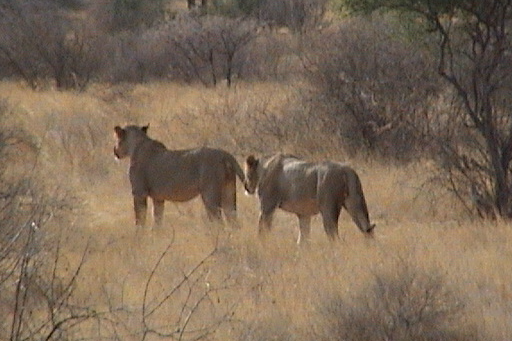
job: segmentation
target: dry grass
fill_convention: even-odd
[[[366,240],[343,213],[340,228],[343,241],[330,245],[317,217],[314,221],[311,248],[302,250],[295,245],[297,222],[295,217],[279,211],[269,240],[263,244],[256,237],[257,203],[255,198],[245,196],[239,185],[239,215],[244,227],[240,231],[208,226],[199,200],[183,204],[166,203],[165,226],[159,231],[134,229],[126,162],[115,162],[112,153],[114,125],[128,123],[151,123],[150,134],[174,149],[208,143],[232,151],[241,162],[247,149],[238,137],[251,136],[243,122],[243,107],[264,98],[267,106],[275,112],[282,112],[293,96],[293,88],[275,84],[240,85],[235,89],[188,87],[164,83],[111,88],[99,85],[83,94],[48,91],[34,92],[14,83],[0,83],[0,91],[12,109],[12,122],[20,125],[33,135],[38,147],[36,174],[45,180],[73,191],[81,202],[71,225],[58,231],[65,242],[66,256],[71,267],[79,260],[88,243],[89,249],[76,300],[101,310],[115,309],[112,318],[117,328],[107,327],[95,338],[110,337],[115,332],[127,341],[141,339],[143,329],[142,312],[144,292],[150,278],[148,293],[153,305],[174,288],[180,288],[147,322],[146,326],[169,334],[183,327],[181,307],[191,307],[201,294],[208,293],[209,299],[197,310],[193,310],[191,326],[216,329],[210,340],[302,340],[319,338],[323,306],[332,293],[346,300],[355,299],[380,276],[399,276],[404,263],[421,273],[436,273],[464,304],[463,318],[450,328],[470,328],[479,340],[512,340],[512,230],[507,222],[487,223],[468,219],[458,205],[440,189],[422,187],[429,174],[429,164],[401,167],[360,160],[349,160],[361,174],[371,215],[377,224],[375,241]],[[236,102],[233,113],[241,116],[235,121],[201,116],[207,107],[221,107]],[[342,160],[344,153],[337,147],[325,146],[325,154]],[[177,283],[197,264],[201,265],[184,288]],[[169,244],[171,248],[157,269],[153,270]],[[272,145],[260,147],[273,152]],[[220,137],[223,128],[230,133]],[[212,326],[219,319],[226,323]],[[205,259],[213,250],[213,256]]]

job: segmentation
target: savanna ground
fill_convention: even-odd
[[[486,222],[470,217],[454,198],[440,188],[429,185],[430,167],[429,162],[395,165],[361,157],[350,158],[334,140],[310,127],[307,135],[287,131],[285,135],[267,139],[254,135],[258,127],[272,118],[257,115],[270,112],[277,113],[294,101],[295,88],[281,84],[242,83],[231,89],[220,87],[209,89],[163,83],[109,87],[97,85],[82,93],[47,90],[35,92],[17,83],[0,83],[0,92],[8,112],[7,123],[20,127],[30,135],[35,148],[20,145],[16,159],[9,161],[15,174],[27,174],[43,182],[48,190],[69,198],[73,205],[60,220],[54,219],[39,233],[62,242],[58,270],[61,277],[71,276],[84,257],[72,299],[74,305],[89,307],[102,314],[100,319],[81,324],[73,333],[85,339],[148,340],[169,339],[250,340],[512,340],[512,229],[508,222]],[[241,164],[248,153],[293,152],[315,159],[328,158],[350,162],[361,176],[372,221],[377,224],[374,240],[365,239],[343,211],[340,226],[341,241],[329,244],[318,217],[314,219],[311,246],[303,250],[296,245],[297,223],[296,217],[279,211],[275,218],[274,229],[264,244],[257,237],[258,206],[256,197],[247,197],[238,181],[238,211],[243,227],[239,230],[208,225],[200,200],[180,204],[166,203],[164,226],[159,230],[136,230],[133,221],[132,199],[127,174],[128,160],[115,161],[112,149],[114,144],[113,126],[127,123],[150,124],[149,134],[172,148],[185,148],[205,144],[231,151]]]

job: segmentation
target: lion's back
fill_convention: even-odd
[[[179,150],[156,149],[146,154],[139,157],[137,161],[140,162],[140,171],[144,172],[144,177],[140,177],[146,181],[151,192],[163,194],[170,194],[171,192],[188,191],[198,192],[206,183],[211,184],[224,181],[226,174],[226,159],[231,155],[224,151],[219,149],[205,147],[198,148]],[[183,196],[187,196],[186,192]]]

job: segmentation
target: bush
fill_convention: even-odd
[[[13,158],[12,149],[18,148],[15,154],[33,147],[27,134],[10,124],[5,124],[8,106],[3,102],[0,108],[0,158],[3,162],[3,166],[0,170],[0,314],[2,318],[0,322],[0,339],[16,341],[21,340],[37,340],[66,339],[78,331],[83,323],[98,318],[99,314],[89,307],[83,307],[73,302],[75,289],[84,260],[83,258],[75,269],[70,269],[61,251],[59,233],[51,234],[51,226],[66,224],[62,214],[72,209],[72,198],[59,189],[45,187],[33,173],[17,172],[16,164],[19,160]]]
[[[296,0],[292,1],[286,0],[219,0],[214,2],[214,6],[213,11],[220,14],[235,16],[251,16],[272,27],[286,27],[296,32],[305,32],[311,29],[317,28],[323,21],[328,2],[327,0]]]
[[[365,19],[350,20],[309,37],[309,44],[305,61],[306,74],[316,89],[311,98],[317,108],[317,114],[327,118],[337,127],[338,133],[351,153],[368,152],[387,158],[407,160],[417,157],[425,146],[424,132],[429,122],[425,118],[428,114],[428,101],[439,89],[429,66],[430,60],[427,53],[416,45],[400,37],[389,20],[375,18],[371,20]]]
[[[241,98],[239,94],[227,91],[220,94],[221,98],[217,101],[211,101],[186,114],[187,125],[182,129],[190,136],[195,136],[206,144],[223,147],[245,156],[255,153],[259,155],[276,152],[284,152],[291,153],[305,157],[318,157],[331,153],[338,156],[344,152],[336,147],[342,142],[334,140],[328,122],[323,121],[314,115],[314,111],[307,103],[303,104],[299,98],[300,94],[291,94],[283,102],[276,105],[271,98],[264,96],[253,96]]]
[[[166,13],[166,7],[169,3],[164,0],[117,0],[111,1],[99,0],[89,2],[89,7],[91,17],[98,21],[99,24],[105,28],[107,32],[135,31],[141,28],[145,28],[150,27],[164,18]]]
[[[98,67],[96,35],[86,21],[72,19],[70,13],[60,7],[56,3],[44,0],[38,1],[24,1],[11,2],[7,5],[0,8],[0,28],[2,32],[0,39],[0,64],[3,70],[3,76],[8,76],[21,78],[34,88],[40,86],[41,81],[53,80],[54,84],[57,88],[84,88],[97,73]]]
[[[250,56],[251,47],[257,36],[257,29],[255,21],[221,17],[185,15],[157,27],[140,32],[126,33],[115,36],[111,42],[112,50],[110,62],[112,66],[112,81],[126,81],[142,82],[154,79],[169,79],[191,83],[201,83],[208,86],[215,85],[224,82],[229,86],[243,74],[247,74],[246,69],[253,68],[259,64],[259,60],[252,60]]]
[[[321,24],[324,19],[328,1],[326,0],[297,0],[293,1],[281,0],[262,0],[256,11],[258,19],[268,23],[270,26],[282,26],[287,27],[296,32],[305,32],[316,28]]]
[[[358,341],[363,340],[381,340],[408,341],[412,340],[431,341],[451,341],[476,340],[471,329],[464,325],[462,299],[456,296],[448,287],[439,274],[422,272],[403,263],[396,273],[376,273],[374,282],[368,287],[362,288],[358,295],[352,300],[346,299],[336,295],[325,302],[321,308],[322,318],[325,324],[323,339],[328,340]]]

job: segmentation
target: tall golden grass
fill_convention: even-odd
[[[150,135],[174,149],[207,144],[231,151],[241,163],[251,147],[249,126],[244,120],[244,109],[263,99],[272,111],[279,112],[293,100],[294,89],[280,84],[240,84],[234,89],[187,86],[165,83],[116,86],[96,85],[82,94],[49,90],[35,92],[17,83],[0,83],[0,92],[10,107],[9,123],[21,127],[32,135],[37,148],[31,161],[26,163],[26,172],[33,172],[43,181],[73,193],[79,200],[70,223],[57,229],[64,243],[64,255],[71,267],[78,262],[88,244],[88,251],[75,299],[82,304],[111,312],[110,325],[100,330],[91,327],[91,337],[99,339],[117,336],[126,340],[142,339],[143,331],[154,330],[185,339],[190,335],[181,332],[203,327],[211,331],[208,340],[302,340],[323,338],[322,309],[334,295],[348,300],[355,299],[383,274],[399,276],[404,264],[426,274],[437,274],[463,304],[463,316],[453,328],[470,328],[479,339],[512,340],[512,229],[507,222],[485,222],[471,219],[455,200],[441,189],[425,186],[432,166],[425,162],[403,166],[362,159],[348,159],[340,147],[329,145],[328,138],[318,136],[325,149],[318,158],[327,156],[352,163],[361,176],[372,220],[377,224],[375,240],[366,240],[344,212],[340,224],[341,240],[334,244],[328,242],[318,217],[314,218],[311,247],[302,250],[295,243],[298,223],[293,215],[277,212],[273,231],[265,242],[258,240],[256,232],[258,209],[257,198],[244,196],[242,186],[238,186],[238,212],[244,228],[237,230],[207,224],[201,203],[197,200],[182,204],[166,203],[165,224],[160,230],[136,230],[133,223],[132,202],[127,175],[128,161],[115,161],[112,153],[114,125],[150,123]],[[271,142],[258,146],[268,152],[296,147],[297,142],[275,146]],[[144,296],[146,292],[147,308],[161,306],[143,323]],[[178,285],[191,269],[200,264],[184,286]],[[155,333],[147,333],[147,339],[158,338]],[[212,117],[212,108],[220,110]],[[194,303],[204,302],[195,310]],[[199,301],[206,292],[207,299]]]

